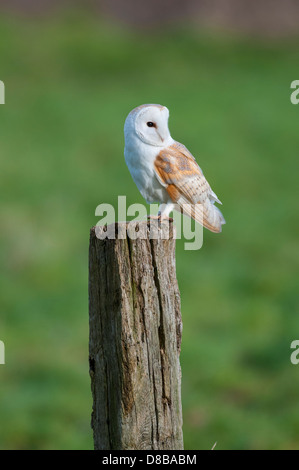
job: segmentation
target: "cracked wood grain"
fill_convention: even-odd
[[[147,450],[183,450],[181,395],[181,372],[179,360],[182,326],[180,307],[180,296],[176,278],[175,257],[175,240],[172,223],[168,234],[163,223],[160,228],[156,225],[150,231],[148,222],[140,222],[138,228],[144,239],[130,239],[135,229],[126,223],[117,224],[113,227],[95,227],[91,229],[89,259],[89,302],[90,336],[89,356],[91,383],[93,400],[92,423],[95,449],[116,450],[142,449]],[[104,238],[109,229],[115,229],[117,233],[125,234],[123,239],[112,239]],[[150,239],[153,231],[158,235],[158,239]]]

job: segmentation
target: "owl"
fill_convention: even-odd
[[[147,203],[159,203],[158,219],[169,218],[169,214],[175,209],[192,218],[209,230],[216,233],[220,233],[225,220],[219,209],[215,206],[215,202],[222,204],[211,188],[195,159],[185,146],[172,138],[168,127],[169,111],[167,107],[155,104],[146,104],[133,109],[126,118],[124,127],[125,143],[124,155],[126,163],[134,181]]]

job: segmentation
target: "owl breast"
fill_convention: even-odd
[[[147,203],[163,203],[168,201],[169,197],[164,187],[160,183],[157,178],[154,169],[154,162],[157,155],[157,150],[154,146],[144,145],[138,145],[137,148],[125,148],[125,159],[130,172],[137,187]]]

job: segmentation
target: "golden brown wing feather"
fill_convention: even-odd
[[[217,232],[221,231],[221,225],[225,222],[221,213],[213,204],[216,201],[220,202],[205,178],[202,171],[192,155],[185,146],[177,142],[167,148],[160,151],[154,163],[156,173],[157,177],[168,193],[172,201],[179,205],[182,211],[213,232]]]

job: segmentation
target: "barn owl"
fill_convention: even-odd
[[[170,213],[175,209],[179,210],[213,232],[221,232],[222,226],[225,222],[223,215],[214,203],[221,203],[205,178],[201,169],[193,156],[184,145],[176,141],[171,137],[168,127],[169,110],[164,106],[153,104],[146,104],[133,109],[126,118],[124,129],[125,139],[125,160],[135,183],[147,203],[160,203],[158,218],[168,218]]]

